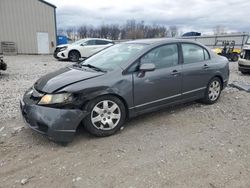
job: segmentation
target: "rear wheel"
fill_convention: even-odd
[[[208,104],[214,104],[219,99],[221,92],[222,88],[222,84],[220,79],[218,77],[214,77],[209,83],[206,89],[205,96],[202,100],[203,103]]]
[[[113,134],[120,129],[123,124],[124,124],[126,117],[126,112],[125,107],[122,101],[117,98],[113,96],[103,96],[95,99],[91,101],[87,104],[87,109],[90,113],[84,120],[84,125],[87,130],[92,134],[96,136],[108,136]]]
[[[75,51],[71,51],[69,54],[69,56],[68,56],[70,61],[75,62],[79,61],[79,60],[81,56],[79,52],[74,50]]]

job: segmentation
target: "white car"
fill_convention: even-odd
[[[58,59],[69,59],[69,60],[74,62],[79,61],[80,58],[86,58],[102,50],[103,49],[113,45],[114,43],[112,40],[95,38],[85,38],[87,39],[82,39],[75,42],[71,44],[61,45],[57,46],[54,52],[54,57]]]
[[[240,57],[239,61],[238,62],[238,70],[243,74],[250,74],[250,37],[249,35],[248,39],[243,47]]]

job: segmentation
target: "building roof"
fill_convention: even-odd
[[[39,1],[50,6],[54,8],[58,8],[56,6],[44,0],[37,0]]]

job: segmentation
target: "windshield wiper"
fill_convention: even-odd
[[[94,66],[90,64],[81,64],[81,66],[87,67],[95,70],[101,72],[108,72],[98,67]]]

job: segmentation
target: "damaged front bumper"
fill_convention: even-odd
[[[77,128],[83,119],[88,113],[78,109],[63,109],[53,108],[42,106],[35,104],[30,104],[25,98],[20,100],[20,106],[22,114],[26,123],[29,127],[35,131],[48,136],[52,140],[56,142],[60,142],[65,143],[72,141]]]

